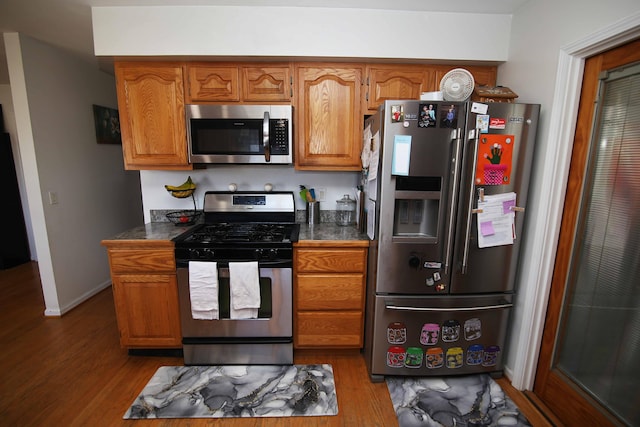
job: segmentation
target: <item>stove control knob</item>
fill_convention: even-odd
[[[189,257],[193,259],[198,259],[201,257],[200,250],[196,249],[189,249]]]
[[[259,260],[263,258],[263,250],[261,249],[254,249],[255,259]]]
[[[278,254],[278,250],[275,248],[271,248],[268,252],[268,259],[273,260],[277,258]]]
[[[210,260],[215,258],[215,253],[213,249],[211,248],[204,248],[202,251],[204,260],[205,259],[210,259]]]
[[[420,266],[421,262],[419,257],[415,255],[410,256],[410,257],[408,262],[410,267],[417,269]]]

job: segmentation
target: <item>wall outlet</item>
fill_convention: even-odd
[[[58,196],[57,192],[51,191],[48,192],[49,204],[52,205],[58,204]]]
[[[316,194],[316,200],[321,202],[324,201],[325,201],[326,193],[326,188],[318,188],[315,190]]]

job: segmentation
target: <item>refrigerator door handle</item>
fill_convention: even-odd
[[[477,166],[478,145],[481,131],[478,129],[474,129],[469,134],[469,138],[473,140],[473,166],[470,173],[469,184],[469,196],[466,215],[466,227],[465,231],[463,255],[461,270],[461,274],[466,274],[468,263],[471,226],[473,211],[475,180],[475,173]]]
[[[384,308],[391,310],[409,311],[428,312],[459,312],[476,311],[491,310],[509,308],[513,307],[513,303],[506,303],[500,304],[487,306],[465,307],[444,308],[426,307],[419,307],[401,306],[390,304],[386,304]]]
[[[445,275],[449,274],[450,261],[452,257],[451,253],[453,245],[454,230],[456,215],[454,214],[457,202],[455,197],[451,197],[449,212],[450,212],[446,243],[445,256],[445,262],[444,271]],[[452,186],[453,190],[451,194],[458,194],[459,183],[461,167],[459,163],[462,161],[461,156],[461,141],[463,133],[461,129],[457,129],[452,136],[455,141],[455,156],[453,160],[453,181]]]

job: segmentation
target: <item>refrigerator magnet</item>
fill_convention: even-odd
[[[473,102],[471,108],[471,112],[483,115],[487,115],[486,114],[488,110],[488,105],[483,103]]]
[[[430,127],[435,128],[436,126],[437,105],[431,103],[425,104],[427,103],[419,105],[420,114],[418,124],[418,128],[428,128]]]
[[[475,340],[481,337],[482,333],[480,332],[482,331],[481,320],[478,318],[472,318],[465,321],[464,326],[464,336],[467,341]]]
[[[391,108],[391,122],[404,122],[405,118],[404,117],[404,113],[403,106],[401,105],[392,105]]]
[[[506,126],[506,120],[503,118],[497,118],[493,117],[495,118],[490,118],[489,124],[489,128],[492,129],[500,130],[504,130]]]
[[[457,128],[457,121],[458,113],[457,109],[455,105],[452,104],[448,106],[444,105],[440,117],[440,126],[443,128]]]
[[[485,114],[481,114],[476,116],[476,128],[480,129],[481,134],[482,133],[488,133],[489,127],[489,122],[490,116]]]
[[[482,134],[478,146],[478,154],[475,181],[477,185],[506,185],[510,183],[510,176],[512,168],[512,160],[513,148],[515,144],[515,139],[514,135],[495,134]]]

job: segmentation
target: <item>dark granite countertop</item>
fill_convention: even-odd
[[[120,233],[105,240],[171,240],[187,230],[192,226],[177,226],[170,222],[152,222]]]
[[[359,231],[356,226],[340,226],[334,223],[322,223],[311,225],[304,223],[300,223],[300,228],[299,241],[308,240],[334,240],[338,241],[343,240],[369,240],[367,234]]]
[[[327,222],[313,225],[309,225],[305,223],[300,223],[300,228],[299,241],[308,240],[368,240],[368,236],[364,233],[359,232],[355,226],[339,226],[332,222]],[[193,226],[177,226],[169,222],[151,222],[142,226],[136,227],[120,233],[105,240],[171,240],[187,230]]]

